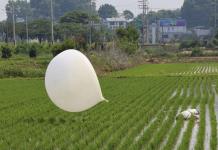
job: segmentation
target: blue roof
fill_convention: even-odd
[[[182,19],[178,19],[164,18],[166,19],[161,19],[159,20],[160,26],[186,26],[187,22],[186,24],[186,20]]]

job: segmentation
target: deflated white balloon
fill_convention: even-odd
[[[55,57],[50,63],[47,69],[45,77],[45,85],[48,95],[55,105],[62,109],[66,111],[73,112],[79,112],[84,111],[94,106],[100,102],[105,100],[102,94],[99,82],[97,76],[93,67],[87,57],[80,52],[76,50],[66,50]]]

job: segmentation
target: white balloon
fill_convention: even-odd
[[[66,50],[58,55],[52,60],[48,66],[45,77],[45,85],[48,95],[55,105],[64,110],[70,112],[80,112],[89,109],[94,106],[100,102],[105,100],[102,94],[101,88],[95,71],[92,65],[86,56],[80,52],[76,50]]]

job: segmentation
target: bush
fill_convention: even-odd
[[[135,53],[138,49],[138,44],[137,43],[129,42],[125,40],[123,40],[119,42],[119,48],[125,52],[130,55]]]
[[[201,45],[201,43],[199,41],[195,40],[193,41],[185,41],[181,42],[181,43],[179,47],[180,49],[184,49],[191,48],[200,47]]]
[[[13,48],[11,46],[7,45],[3,45],[2,47],[1,45],[2,58],[5,58],[6,59],[11,57],[12,55]]]
[[[25,45],[23,42],[22,44],[18,44],[15,49],[15,54],[28,54],[29,50],[28,46],[25,42]]]
[[[169,57],[173,55],[173,52],[169,52],[163,48],[161,47],[157,47],[159,48],[152,47],[154,48],[148,48],[144,51],[148,52],[146,53],[153,57]]]
[[[203,51],[199,49],[193,49],[191,55],[192,57],[196,57],[203,56]]]
[[[70,49],[75,49],[76,47],[76,42],[73,40],[68,40],[70,39],[66,40],[62,43],[64,44],[54,44],[52,47],[52,52],[53,56],[55,56],[64,51]]]
[[[52,45],[52,49],[51,47],[52,50],[51,50],[54,57],[56,56],[63,51],[62,49],[62,45],[60,44],[56,44]]]
[[[32,58],[36,58],[37,56],[37,50],[38,46],[34,44],[33,43],[30,47],[29,53],[29,57]]]

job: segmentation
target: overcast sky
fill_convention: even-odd
[[[141,12],[138,6],[138,0],[104,0],[96,0],[98,9],[100,5],[107,3],[111,4],[115,6],[119,12],[123,12],[122,11],[127,9],[132,11],[135,14],[139,14]],[[185,0],[149,0],[149,5],[153,10],[162,9],[173,9],[180,8],[182,5],[184,1]],[[0,20],[2,20],[6,17],[4,9],[5,9],[5,6],[8,0],[0,0]]]

